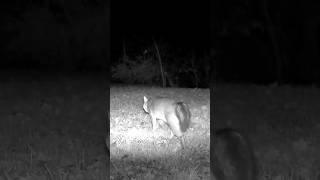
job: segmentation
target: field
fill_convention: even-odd
[[[110,90],[110,140],[111,162],[113,166],[111,169],[111,179],[137,179],[141,180],[158,179],[181,179],[185,180],[210,179],[210,96],[209,89],[182,89],[170,88],[164,89],[157,87],[129,87],[113,86]],[[186,148],[182,150],[177,138],[170,139],[170,129],[165,125],[153,133],[152,128],[151,119],[142,109],[144,95],[149,96],[160,96],[169,97],[183,101],[189,105],[192,116],[192,122],[191,127],[185,134],[186,143],[185,144]]]
[[[264,86],[219,84],[215,86],[211,95],[208,89],[179,89],[173,88],[163,89],[156,87],[112,85],[110,91],[106,80],[90,77],[60,77],[50,78],[36,75],[16,78],[0,78],[0,180],[7,180],[16,179],[31,180],[104,179],[110,174],[111,179],[209,179],[210,124],[216,128],[231,126],[238,129],[248,136],[252,143],[259,163],[260,179],[293,180],[299,179],[316,180],[320,179],[320,89],[316,87]],[[150,117],[142,110],[143,95],[160,95],[182,100],[189,104],[192,115],[192,126],[186,133],[186,149],[182,151],[176,138],[170,139],[170,130],[165,126],[152,133]],[[108,127],[106,113],[110,105],[110,135],[111,167],[108,173],[107,156],[105,142]],[[213,108],[210,122],[210,103]]]
[[[53,180],[71,180],[106,179],[108,173],[106,164],[107,160],[105,141],[107,125],[105,113],[108,102],[108,86],[104,80],[85,77],[72,77],[50,78],[39,75],[22,77],[2,78],[0,82],[0,174],[0,180],[11,180],[15,179],[32,180],[42,180],[46,179]]]
[[[259,164],[260,174],[260,179],[293,180],[299,179],[316,180],[320,179],[320,120],[320,89],[312,86],[306,87],[274,86],[234,85],[225,85],[216,85],[213,91],[213,117],[216,128],[227,126],[231,126],[241,130],[252,141]]]

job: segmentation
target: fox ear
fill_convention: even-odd
[[[144,102],[147,102],[148,100],[146,96],[144,96]]]

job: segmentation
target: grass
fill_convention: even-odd
[[[116,168],[111,171],[111,179],[178,179],[210,179],[210,95],[208,89],[178,89],[172,88],[164,89],[160,88],[134,87],[125,87],[115,86],[110,88],[110,141],[111,161]],[[170,97],[178,100],[182,100],[189,104],[192,115],[192,123],[191,128],[185,133],[186,147],[183,151],[177,138],[170,139],[170,130],[166,125],[154,132],[152,131],[151,120],[149,116],[145,114],[142,108],[144,95],[156,95]]]
[[[92,78],[74,78],[70,77],[56,78],[25,78],[0,79],[0,180],[23,179],[29,180],[46,179],[50,180],[85,179],[105,179],[109,176],[105,143],[108,126],[106,116],[106,109],[110,103],[110,145],[112,166],[109,174],[112,179],[208,179],[209,175],[210,101],[209,90],[193,89],[171,89],[151,88],[135,86],[112,86],[110,90],[110,102],[108,100],[109,88],[105,81]],[[233,85],[216,85],[213,91],[213,126],[217,128],[230,125],[246,133],[253,144],[259,162],[260,174],[260,179],[267,180],[294,180],[298,179],[317,180],[320,176],[320,158],[319,154],[320,146],[319,140],[320,136],[320,93],[319,88],[315,87]],[[149,116],[142,111],[143,95],[156,95],[172,97],[184,101],[190,105],[192,116],[192,127],[185,133],[186,149],[182,151],[176,138],[169,139],[170,133],[169,129],[165,126],[153,133]]]
[[[39,179],[60,180],[75,179],[79,180],[84,179],[104,179],[108,176],[106,163],[107,159],[105,146],[106,124],[105,110],[108,96],[107,85],[102,81],[86,78],[70,78],[51,79],[31,78],[13,78],[9,80],[2,80],[0,83],[0,152],[0,179],[26,179],[35,180]]]

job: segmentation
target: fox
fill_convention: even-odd
[[[152,98],[148,98],[144,95],[144,101],[143,108],[145,112],[149,114],[152,120],[152,128],[154,132],[159,126],[157,120],[160,120],[164,122],[170,127],[171,131],[170,130],[171,137],[176,136],[179,140],[180,144],[184,150],[185,145],[184,144],[183,134],[186,132],[190,125],[191,121],[191,115],[189,107],[186,103],[179,101],[179,102],[169,98],[163,97]]]
[[[234,129],[230,128],[224,128],[217,130],[214,134],[213,145],[213,149],[211,169],[211,179],[218,180],[258,180],[258,171],[256,159],[254,155],[253,150],[248,140],[238,131]]]

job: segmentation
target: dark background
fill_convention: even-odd
[[[268,1],[264,0],[254,1],[199,1],[195,2],[183,1],[114,1],[110,2],[101,0],[65,1],[50,0],[38,1],[24,0],[26,1],[3,1],[1,7],[0,50],[1,56],[0,68],[2,72],[36,72],[52,74],[77,73],[111,75],[113,82],[150,83],[139,79],[127,80],[125,76],[112,76],[120,70],[114,66],[126,64],[123,58],[125,54],[128,58],[130,63],[143,61],[137,56],[145,56],[146,49],[152,50],[149,54],[156,69],[159,69],[158,59],[154,50],[154,41],[159,46],[164,68],[168,75],[168,79],[173,81],[172,86],[195,86],[208,87],[210,82],[238,82],[263,84],[278,83],[303,84],[318,83],[320,75],[319,48],[319,1]],[[152,83],[161,84],[158,71]],[[135,65],[130,65],[127,69],[135,70],[142,67]],[[152,76],[150,71],[143,76]],[[194,79],[189,82],[183,82],[188,79]],[[147,68],[143,66],[145,73]]]
[[[144,78],[128,80],[127,83],[139,83],[156,84],[161,85],[158,58],[155,51],[154,42],[158,44],[164,71],[169,74],[168,81],[173,81],[172,85],[168,82],[168,86],[195,86],[195,81],[199,86],[208,87],[210,66],[210,60],[207,58],[210,52],[210,1],[147,1],[112,1],[111,4],[111,58],[113,67],[119,64],[130,64],[127,71],[138,76],[144,77],[148,76],[150,79]],[[144,64],[150,61],[151,66],[133,65],[135,61]],[[203,74],[206,63],[208,70]],[[151,53],[145,55],[146,49]],[[117,83],[116,79],[121,79],[119,74],[118,78],[113,78]],[[110,74],[114,74],[114,69],[112,69]],[[129,57],[127,62],[125,55]],[[187,79],[193,79],[190,83]],[[194,56],[194,61],[190,60]],[[197,71],[196,73],[191,71]]]
[[[58,74],[79,74],[83,73],[92,74],[96,74],[102,72],[107,72],[109,58],[110,32],[110,5],[108,1],[91,1],[93,0],[74,1],[40,0],[40,1],[27,0],[25,1],[2,1],[1,4],[0,34],[1,38],[0,50],[1,54],[0,70],[5,74],[26,75],[37,73],[56,76]]]
[[[112,44],[112,57],[116,58],[121,55],[122,38],[125,36],[137,36],[146,41],[150,40],[153,37],[157,39],[161,38],[170,43],[171,46],[176,47],[182,47],[188,50],[192,50],[200,54],[208,50],[210,42],[210,31],[209,8],[210,2],[208,1],[193,2],[183,1],[140,1],[136,2],[130,1],[113,1],[111,5],[114,9],[111,14],[112,16],[111,26]]]
[[[225,80],[240,82],[268,83],[272,82],[296,84],[313,83],[319,82],[319,10],[319,2],[315,1],[272,1],[261,0],[257,1],[215,1],[212,12],[212,30],[214,36],[213,42],[216,52],[216,72]]]

